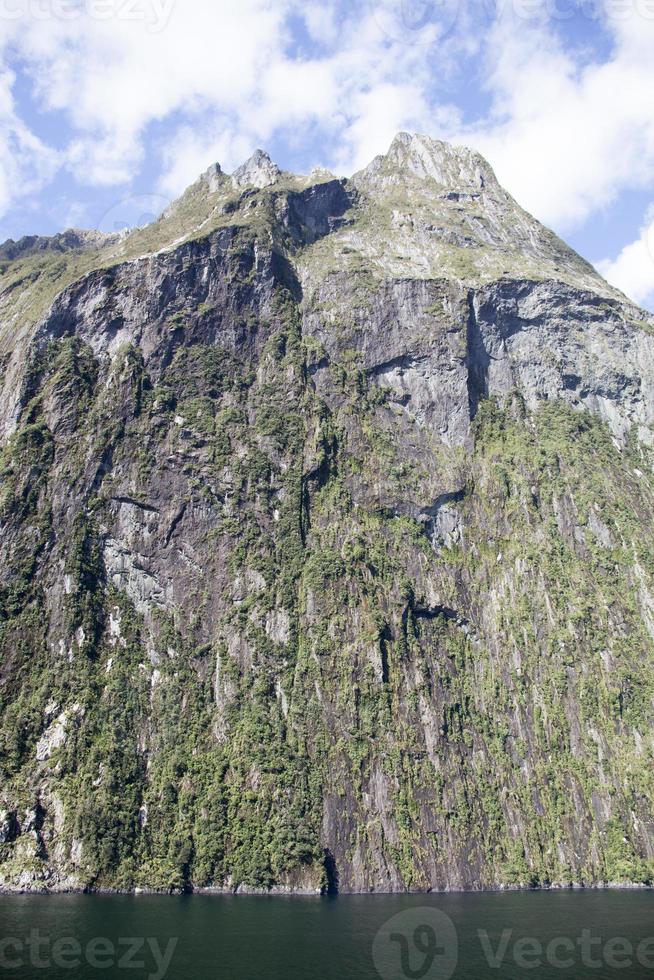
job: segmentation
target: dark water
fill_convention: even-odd
[[[0,897],[0,977],[87,980],[91,978],[151,978],[155,980],[313,980],[433,980],[531,977],[541,980],[564,978],[654,978],[654,892],[566,892],[431,896],[307,898],[201,897],[102,897],[98,896]]]

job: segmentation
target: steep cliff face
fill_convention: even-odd
[[[348,182],[319,171],[304,179],[283,173],[260,152],[230,177],[214,166],[155,224],[122,237],[75,234],[6,244],[0,252],[0,883],[4,888],[193,888],[386,890],[647,881],[654,875],[654,503],[651,451],[654,416],[654,320],[602,281],[592,269],[502,191],[487,163],[470,151],[400,133],[389,152]]]

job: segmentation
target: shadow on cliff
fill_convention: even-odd
[[[328,895],[337,895],[339,892],[339,873],[333,853],[329,849],[325,849],[324,854],[324,864],[326,884],[324,893]]]
[[[474,305],[474,296],[470,296],[468,303],[469,307],[467,329],[466,353],[468,376],[467,383],[470,421],[475,419],[480,402],[488,396],[488,376],[491,357],[486,347]]]

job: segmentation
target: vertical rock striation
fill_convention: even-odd
[[[643,883],[654,876],[654,501],[651,454],[654,413],[654,322],[513,201],[480,156],[424,137],[399,134],[388,152],[348,181],[319,170],[306,179],[282,172],[260,151],[230,177],[214,166],[153,224],[121,237],[78,233],[3,245],[0,259],[0,886],[10,889],[104,888],[387,891],[581,883]]]

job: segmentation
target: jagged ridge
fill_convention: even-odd
[[[99,245],[82,238],[7,246],[0,299],[2,457],[0,461],[0,881],[6,888],[385,890],[650,881],[653,869],[652,784],[654,501],[650,455],[654,375],[652,322],[505,194],[480,156],[420,136],[398,135],[389,152],[351,179],[284,174],[261,152],[229,177],[214,165],[153,225]]]

